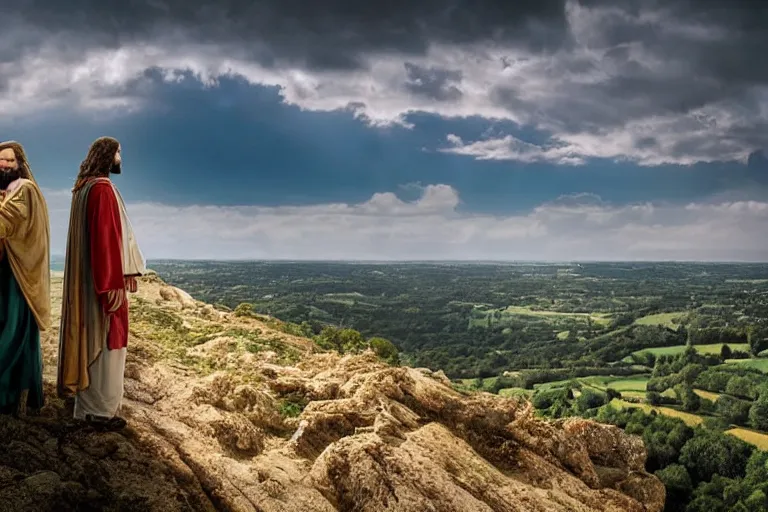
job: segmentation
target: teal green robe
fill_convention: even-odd
[[[21,395],[24,390],[28,391],[27,406],[33,409],[40,409],[43,404],[42,373],[42,358],[39,327],[33,314],[10,267],[7,256],[3,255],[0,261],[0,413],[5,414],[15,412],[18,408]]]

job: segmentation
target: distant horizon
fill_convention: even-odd
[[[522,259],[518,260],[514,259],[507,260],[495,259],[303,259],[299,258],[245,259],[178,258],[146,258],[147,263],[154,262],[235,263],[334,263],[361,264],[435,264],[439,263],[460,264],[513,264],[517,265],[534,264],[544,264],[549,265],[562,264],[571,265],[609,263],[658,264],[721,264],[768,265],[768,260],[656,260],[634,259],[574,260]],[[51,255],[51,261],[63,261],[66,257],[61,254]]]

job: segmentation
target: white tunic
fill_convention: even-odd
[[[124,374],[127,348],[116,350],[108,350],[105,338],[102,352],[89,368],[90,386],[84,391],[78,392],[75,398],[74,417],[83,420],[88,415],[98,416],[106,418],[112,418],[118,414],[122,401],[124,389]]]

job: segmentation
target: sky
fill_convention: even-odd
[[[123,174],[114,178],[126,201],[136,235],[146,258],[405,260],[669,260],[768,261],[768,92],[768,68],[761,63],[768,50],[768,10],[752,0],[419,0],[301,2],[297,0],[133,0],[117,3],[98,0],[16,0],[0,12],[0,140],[20,140],[50,207],[52,254],[64,254],[72,183],[91,142],[103,134],[115,137],[122,143]]]

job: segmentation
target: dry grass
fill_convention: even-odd
[[[719,398],[720,394],[707,391],[704,390],[694,389],[694,391],[699,397],[707,399],[714,402],[715,401]]]
[[[149,275],[140,279],[137,294],[129,294],[130,321],[129,360],[157,361],[162,360],[188,366],[204,374],[227,366],[219,353],[207,353],[205,342],[219,337],[232,336],[237,337],[236,352],[233,356],[249,353],[261,359],[275,353],[275,363],[292,363],[303,354],[314,352],[317,348],[312,341],[285,333],[257,319],[225,314],[220,318],[205,316],[203,303],[168,300],[170,287],[154,275]],[[45,377],[55,380],[58,352],[58,337],[62,300],[63,272],[52,271],[51,283],[52,328],[41,336]]]
[[[648,404],[636,404],[617,399],[611,400],[611,405],[617,409],[636,407],[648,412],[654,410],[658,413],[668,416],[678,418],[685,422],[689,426],[694,427],[702,423],[704,418],[695,414],[688,413],[667,407],[652,406]]]
[[[768,451],[768,435],[743,428],[734,428],[725,432],[728,434],[733,435],[746,442],[755,446],[759,449],[764,451]]]

